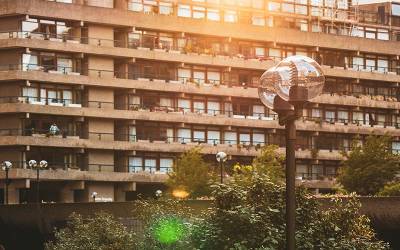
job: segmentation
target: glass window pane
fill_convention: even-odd
[[[208,139],[208,143],[211,144],[220,144],[220,131],[208,131],[207,133]]]
[[[224,144],[237,144],[237,136],[236,132],[225,132],[224,135]]]

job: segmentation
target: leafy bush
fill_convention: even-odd
[[[70,216],[66,227],[55,232],[55,240],[45,244],[45,249],[48,250],[129,250],[133,249],[134,243],[133,239],[133,234],[130,232],[119,222],[111,215],[106,213],[98,213],[92,217],[84,219],[81,215],[73,214]]]
[[[214,206],[199,218],[204,218],[193,225],[191,238],[196,249],[285,249],[285,188],[283,184],[272,182],[268,176],[254,175],[252,181],[252,185],[241,185],[235,182],[217,186],[214,193],[215,201]],[[373,230],[370,228],[368,218],[358,214],[360,203],[352,196],[347,202],[337,199],[332,200],[332,208],[327,210],[322,210],[316,200],[311,197],[304,188],[298,188],[296,195],[297,208],[296,213],[296,241],[297,249],[367,249],[372,250],[389,249],[385,243],[375,240]]]
[[[395,182],[385,185],[385,186],[378,194],[382,196],[400,196],[400,182]]]

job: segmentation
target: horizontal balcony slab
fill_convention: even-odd
[[[27,71],[13,70],[11,71],[0,71],[0,83],[19,80],[23,80],[36,82],[57,83],[65,83],[73,85],[77,85],[103,87],[110,87],[122,89],[135,89],[155,91],[181,93],[214,96],[223,96],[259,99],[257,88],[247,87],[249,88],[237,87],[228,87],[224,85],[216,86],[203,86],[205,85],[196,86],[195,84],[165,83],[153,81],[137,80],[114,78],[86,76],[82,75],[78,76],[59,74],[54,74],[38,71]],[[313,103],[363,107],[389,109],[400,109],[400,102],[392,101],[377,101],[367,97],[363,98],[359,98],[352,96],[324,94],[312,100]]]
[[[253,69],[264,71],[275,65],[274,61],[247,60],[240,58],[221,57],[208,55],[188,54],[180,54],[147,50],[132,49],[128,48],[106,47],[84,44],[72,44],[52,41],[32,39],[12,38],[14,39],[0,39],[0,48],[26,48],[77,53],[82,53],[99,55],[116,57],[139,58],[143,59],[165,61],[179,63],[206,65],[221,67],[227,67]],[[375,72],[359,71],[349,69],[335,68],[323,66],[324,75],[334,77],[371,80],[389,82],[400,82],[400,76],[395,74],[387,74]]]
[[[176,112],[157,112],[143,111],[117,110],[109,108],[79,108],[61,107],[45,105],[40,105],[16,103],[8,103],[6,104],[0,104],[0,113],[31,113],[47,115],[73,116],[99,118],[131,120],[156,121],[160,122],[196,124],[222,126],[246,127],[264,129],[283,129],[276,120],[269,120],[234,118],[221,115],[216,116],[200,114]],[[353,134],[369,134],[373,133],[378,135],[388,133],[393,136],[400,136],[400,130],[394,127],[362,126],[354,124],[349,124],[345,125],[341,123],[335,124],[331,124],[326,122],[322,122],[302,120],[298,120],[295,125],[299,131],[312,132],[346,133]]]
[[[41,181],[88,181],[111,182],[130,182],[161,183],[165,181],[168,175],[164,174],[135,173],[109,172],[95,172],[91,171],[69,170],[71,171],[62,170],[56,169],[58,170],[40,170],[40,177]],[[36,175],[36,170],[26,169],[22,169],[14,168],[9,171],[9,179],[29,179],[35,181],[37,176]],[[0,172],[0,179],[5,178],[4,173]]]
[[[53,137],[41,137],[19,136],[2,136],[0,139],[0,146],[25,146],[48,147],[91,149],[113,150],[124,151],[142,151],[168,153],[180,153],[185,152],[195,147],[200,147],[202,153],[214,155],[222,150],[229,155],[240,156],[246,156],[253,157],[259,155],[260,150],[253,146],[245,147],[247,146],[220,144],[216,145],[206,144],[188,143],[184,144],[180,143],[152,142],[147,142],[143,141],[137,142],[108,141],[81,139],[55,138]],[[319,160],[343,160],[341,153],[337,150],[330,151],[320,150],[317,155]],[[301,159],[314,159],[310,150],[296,150],[296,158]],[[285,151],[284,147],[277,150],[283,154]]]
[[[297,31],[292,29],[262,27],[246,24],[232,24],[202,20],[163,15],[151,15],[123,10],[115,9],[94,7],[37,0],[4,0],[0,9],[0,15],[27,15],[60,19],[81,21],[109,25],[131,27],[170,31],[202,34],[215,36],[241,38],[239,39],[266,41],[291,45],[300,45],[314,47],[320,47],[347,50],[369,52],[391,55],[397,55],[400,48],[400,44],[394,41],[381,41],[377,40],[344,36],[340,36],[329,34]]]

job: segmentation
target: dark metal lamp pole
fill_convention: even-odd
[[[219,163],[220,167],[220,183],[223,184],[223,165],[224,163],[227,159],[227,154],[224,152],[218,152],[216,155],[216,159]]]
[[[10,183],[9,176],[9,170],[11,169],[12,165],[13,164],[9,161],[4,161],[2,164],[2,168],[5,172],[5,187],[4,200],[5,204],[8,204],[9,202],[9,187]]]
[[[286,169],[285,167],[286,180],[286,249],[291,250],[295,250],[295,226],[296,212],[295,179],[296,170],[295,159],[296,128],[295,121],[302,116],[303,106],[311,99],[321,94],[325,79],[321,67],[313,59],[303,56],[293,56],[285,59],[280,62],[275,66],[266,71],[260,78],[260,86],[258,91],[261,102],[270,109],[274,111],[278,114],[280,126],[285,126],[286,138]]]

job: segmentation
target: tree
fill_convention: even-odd
[[[400,196],[400,182],[393,182],[385,185],[383,189],[378,193],[378,195],[383,196]]]
[[[235,181],[217,186],[214,193],[215,200],[214,206],[201,216],[199,221],[193,225],[191,237],[195,249],[235,249],[239,250],[254,249],[285,249],[285,185],[280,182],[272,182],[268,176],[255,174],[252,178],[252,185],[243,185]],[[360,203],[354,197],[350,197],[348,201],[344,202],[340,199],[333,199],[330,209],[321,209],[321,205],[305,189],[300,187],[296,189],[296,200],[297,204],[296,215],[296,241],[297,249],[322,250],[339,249],[343,250],[358,249],[379,250],[388,249],[388,245],[375,239],[374,231],[370,228],[368,218],[359,214]]]
[[[208,164],[204,161],[200,152],[200,148],[194,148],[183,153],[177,160],[173,166],[172,170],[166,183],[170,190],[184,190],[189,193],[189,197],[193,198],[205,196],[209,196],[211,192],[210,186],[214,179],[213,174]]]
[[[95,214],[93,217],[86,218],[84,219],[81,215],[73,214],[70,216],[66,227],[55,232],[55,240],[52,242],[45,243],[45,249],[48,250],[129,250],[133,249],[134,243],[133,239],[133,234],[129,231],[111,215],[103,212]]]
[[[255,174],[268,175],[272,181],[276,182],[284,180],[285,174],[283,165],[285,157],[282,153],[277,152],[278,146],[274,145],[269,145],[262,148],[260,155],[254,158],[251,165],[242,165],[238,163],[233,166],[233,177],[237,183],[241,182],[242,186],[246,184],[251,185],[253,175]]]
[[[386,183],[393,181],[396,175],[400,171],[399,164],[399,156],[393,153],[391,143],[391,138],[386,135],[378,137],[379,136],[372,135],[367,138],[364,145],[360,145],[353,141],[352,149],[350,153],[344,153],[346,160],[343,161],[337,180],[344,188],[346,190],[350,192],[355,192],[360,195],[375,195],[383,188]]]

